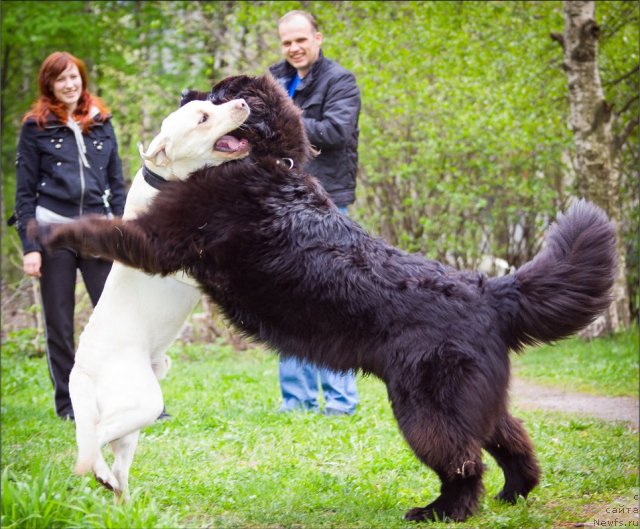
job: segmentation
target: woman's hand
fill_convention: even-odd
[[[41,276],[41,271],[42,257],[40,252],[35,251],[27,253],[23,256],[23,270],[26,275],[38,278]]]

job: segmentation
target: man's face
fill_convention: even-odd
[[[322,34],[319,32],[314,32],[310,23],[302,16],[294,16],[281,23],[278,29],[280,38],[282,52],[286,61],[297,70],[300,77],[304,77],[308,72],[315,61],[318,59],[322,42]]]

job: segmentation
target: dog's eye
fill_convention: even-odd
[[[206,122],[209,118],[209,115],[205,113],[203,113],[198,123],[199,124]]]

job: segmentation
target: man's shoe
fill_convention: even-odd
[[[331,408],[325,408],[322,413],[323,415],[330,416],[348,416],[353,415],[354,412],[348,412],[343,410],[339,410]]]

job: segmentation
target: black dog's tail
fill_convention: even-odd
[[[605,213],[593,204],[580,200],[570,207],[566,215],[560,213],[545,237],[545,247],[534,259],[525,264],[512,275],[491,280],[491,288],[497,300],[506,340],[510,347],[517,350],[528,344],[548,342],[567,337],[585,327],[595,319],[611,302],[610,292],[614,282],[616,266],[615,230]]]

